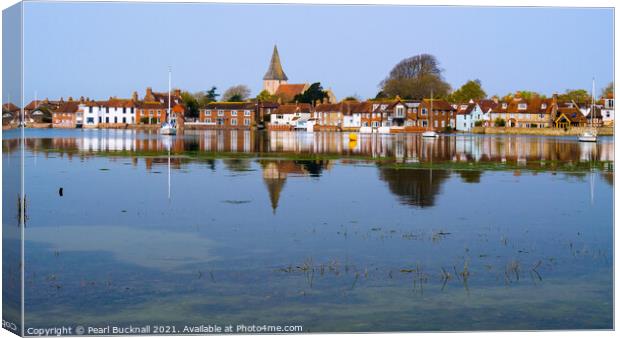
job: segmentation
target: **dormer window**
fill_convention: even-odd
[[[502,109],[506,109],[507,107],[507,103],[502,103]]]
[[[527,104],[525,103],[519,103],[518,105],[518,109],[521,110],[525,110],[527,108]]]
[[[541,106],[541,109],[546,109],[547,108],[547,104],[545,103],[544,102]]]
[[[460,109],[463,110],[467,109],[467,105],[462,105],[461,104]]]

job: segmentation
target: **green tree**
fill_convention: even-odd
[[[328,96],[327,92],[323,90],[323,88],[319,82],[312,84],[306,91],[301,94],[299,94],[294,97],[294,101],[301,103],[308,103],[313,104],[318,102],[322,103]]]
[[[256,100],[258,101],[265,102],[276,102],[278,101],[278,97],[274,95],[271,95],[267,90],[263,90],[256,96]]]
[[[188,92],[181,92],[181,97],[187,109],[186,116],[191,118],[195,118],[199,116],[199,110],[200,106],[198,101],[194,95]]]
[[[496,127],[505,127],[506,125],[506,121],[503,119],[498,117],[498,118],[495,119],[494,123]]]
[[[603,89],[602,93],[604,97],[610,96],[614,94],[614,82],[612,81]]]
[[[245,101],[250,95],[250,89],[245,85],[236,85],[227,89],[224,93],[222,97],[223,101],[227,101],[236,102]]]
[[[357,102],[361,101],[360,97],[357,95],[350,95],[352,96],[348,96],[342,100],[346,101],[353,101]]]
[[[586,103],[590,101],[591,99],[590,93],[586,90],[585,89],[581,89],[571,90],[567,89],[564,93],[558,96],[558,99],[562,101],[573,101],[577,103]]]
[[[380,83],[381,91],[388,97],[392,97],[399,96],[406,99],[429,97],[432,91],[434,97],[445,97],[451,89],[449,84],[442,79],[442,71],[437,60],[433,55],[427,54],[422,54],[402,60],[392,69],[387,77]]]
[[[486,98],[486,93],[482,88],[480,80],[470,80],[467,82],[460,88],[449,95],[450,101],[458,103],[465,103],[471,100],[478,100]]]

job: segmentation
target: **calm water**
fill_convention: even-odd
[[[130,131],[100,130],[28,130],[26,144],[26,326],[169,324],[181,330],[184,325],[232,324],[303,325],[304,331],[472,330],[477,329],[612,329],[613,191],[613,138],[604,138],[597,144],[580,144],[572,138],[545,138],[521,136],[445,136],[431,142],[416,135],[361,135],[357,142],[350,142],[346,133],[314,133],[198,132],[172,137]],[[3,133],[4,163],[18,162],[17,131]]]

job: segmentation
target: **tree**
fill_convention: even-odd
[[[237,102],[244,101],[249,97],[250,93],[250,89],[245,85],[237,85],[229,88],[225,91],[222,97],[224,102],[225,101],[233,101]]]
[[[470,80],[467,82],[460,88],[452,93],[449,97],[450,101],[458,103],[465,103],[471,100],[478,100],[486,98],[486,92],[482,89],[480,80]]]
[[[388,97],[392,97],[399,96],[406,99],[429,97],[432,90],[434,97],[445,97],[450,90],[450,85],[443,80],[442,75],[442,69],[439,68],[439,63],[434,55],[426,54],[422,54],[402,60],[392,69],[387,77],[380,83],[381,91]]]
[[[505,127],[506,125],[506,121],[503,119],[498,117],[498,118],[495,119],[494,123],[496,127]]]
[[[318,82],[312,84],[304,93],[298,94],[294,97],[294,101],[301,103],[308,103],[313,104],[317,102],[322,103],[328,96],[328,92],[324,91],[322,85]]]
[[[196,99],[194,95],[188,92],[181,92],[181,97],[187,109],[186,116],[191,118],[195,118],[199,116],[199,108],[200,108],[198,100]]]
[[[357,95],[353,95],[349,96],[348,95],[345,99],[344,97],[344,101],[353,101],[357,102],[361,101],[360,97]]]
[[[208,103],[212,102],[217,101],[217,97],[221,95],[217,93],[216,94],[217,87],[213,86],[212,86],[210,90],[207,91],[205,97]]]
[[[608,97],[614,94],[614,82],[612,81],[603,89],[602,94],[604,97]]]
[[[267,90],[263,90],[256,96],[256,100],[258,101],[265,102],[276,102],[278,101],[278,97],[274,95],[271,95]]]
[[[591,97],[587,90],[581,89],[571,90],[567,89],[564,93],[558,96],[558,99],[562,101],[573,101],[577,103],[586,103],[590,101]]]

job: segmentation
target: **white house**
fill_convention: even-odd
[[[601,108],[601,112],[603,123],[603,125],[614,125],[614,98],[605,98],[604,100],[603,98],[603,103]]]
[[[303,103],[299,104],[289,104],[281,105],[274,111],[270,115],[270,123],[273,125],[282,125],[291,126],[296,129],[307,129],[306,125],[307,121],[311,118],[312,108],[310,104]]]
[[[97,127],[101,124],[110,125],[115,125],[136,124],[136,115],[135,102],[131,99],[125,99],[111,98],[106,101],[89,101],[80,104],[79,108],[84,112],[83,121],[84,121],[83,126],[87,128],[90,127]]]
[[[456,130],[459,131],[469,132],[475,125],[475,121],[484,121],[485,114],[477,103],[470,101],[470,103],[458,105],[457,111],[456,126]],[[489,118],[490,120],[490,113]]]
[[[345,102],[343,109],[343,128],[359,130],[362,126],[362,118],[371,114],[372,112],[372,104],[369,102]]]

